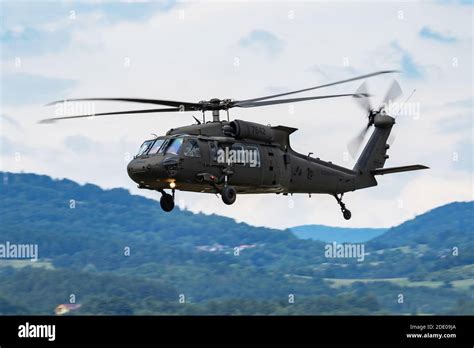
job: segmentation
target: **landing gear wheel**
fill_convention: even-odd
[[[236,190],[231,186],[225,186],[222,191],[221,194],[222,199],[225,204],[230,205],[231,205],[235,202],[237,193],[236,194]]]
[[[341,195],[339,197],[336,193],[334,196],[335,197],[337,201],[340,206],[341,210],[343,214],[344,219],[348,220],[351,219],[351,215],[352,217],[350,210],[346,209],[346,207],[344,203],[342,201],[343,194],[339,194]]]
[[[173,196],[169,194],[165,193],[163,193],[161,198],[160,201],[160,205],[163,211],[168,212],[172,211],[175,205]]]
[[[350,210],[347,210],[347,209],[343,211],[343,215],[344,219],[349,220],[351,218],[351,214]]]

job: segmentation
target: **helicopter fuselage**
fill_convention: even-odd
[[[223,121],[192,125],[170,130],[167,135],[146,141],[142,150],[128,165],[128,174],[141,188],[155,190],[174,189],[184,191],[215,193],[218,185],[232,185],[239,194],[260,193],[319,193],[338,194],[356,189],[357,172],[322,160],[298,153],[291,149],[288,136],[297,129],[282,126],[272,127],[244,121],[236,120],[232,122]]]

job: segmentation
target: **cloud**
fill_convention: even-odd
[[[35,149],[28,145],[23,142],[13,141],[8,137],[1,133],[0,138],[0,155],[4,157],[9,157],[15,161],[19,161],[20,157],[26,155],[33,155],[36,153]]]
[[[444,43],[452,43],[457,41],[457,38],[453,36],[445,35],[435,31],[426,26],[420,30],[419,35],[422,38],[436,41]]]
[[[168,11],[176,5],[176,1],[160,1],[156,2],[141,2],[137,3],[117,2],[99,2],[95,3],[81,2],[43,2],[39,3],[29,2],[2,2],[0,14],[0,40],[2,51],[2,59],[18,57],[29,57],[57,51],[66,47],[70,42],[74,32],[93,24],[108,25],[126,21],[130,22],[147,20],[159,11]]]
[[[341,65],[339,66],[323,64],[317,64],[319,65],[314,65],[308,68],[307,70],[317,75],[322,83],[327,82],[331,82],[348,78],[348,76],[352,77],[353,76],[362,75],[361,71],[351,66],[346,66]]]
[[[395,40],[390,46],[400,55],[400,63],[401,69],[404,74],[404,77],[411,79],[419,79],[423,77],[423,67],[418,64],[414,61],[413,56],[406,50],[399,45]]]
[[[417,79],[422,77],[423,75],[421,71],[421,67],[416,64],[411,56],[407,54],[402,55],[401,63],[402,71],[404,72],[406,77],[409,78]]]
[[[56,51],[66,46],[70,40],[70,31],[63,30],[59,31],[53,31],[39,30],[29,27],[22,27],[15,29],[7,29],[2,31],[0,35],[0,40],[2,51],[2,59],[7,59],[17,57],[21,58],[26,57],[43,54],[47,52]]]
[[[25,73],[5,73],[0,76],[0,82],[2,86],[1,94],[2,104],[7,105],[44,104],[50,101],[58,99],[58,96],[66,94],[68,90],[72,89],[76,85],[76,81],[68,79],[54,78],[46,77]]]
[[[12,126],[16,129],[20,129],[22,128],[19,122],[15,119],[11,117],[6,114],[1,114],[0,117],[0,130],[4,130],[3,128],[4,124],[8,123],[8,124]]]
[[[436,3],[443,5],[468,5],[472,6],[474,3],[472,0],[437,0]]]
[[[266,55],[269,57],[273,57],[281,53],[285,45],[285,42],[277,37],[276,35],[268,31],[264,30],[253,30],[246,36],[242,38],[239,42],[239,47],[247,48]]]
[[[456,150],[453,154],[453,168],[460,170],[466,171],[470,174],[473,170],[473,146],[472,139],[464,139],[460,141],[457,146]]]
[[[453,114],[448,114],[448,116],[441,119],[435,123],[436,126],[440,134],[452,133],[469,132],[473,127],[473,117],[471,113],[457,113]]]
[[[446,202],[459,201],[469,201],[473,199],[472,194],[472,179],[468,173],[464,173],[461,175],[456,175],[456,180],[451,180],[454,178],[444,178],[428,175],[411,180],[401,193],[399,198],[404,202],[403,206],[405,211],[413,216],[420,214],[437,206],[445,204]]]
[[[474,98],[470,98],[459,100],[453,101],[445,104],[445,106],[449,107],[462,108],[467,108],[472,109],[474,105]]]
[[[150,18],[158,11],[168,11],[172,9],[176,6],[177,2],[169,0],[165,0],[161,1],[139,2],[106,2],[98,4],[94,3],[81,3],[78,10],[90,12],[99,10],[104,14],[104,18],[111,23],[122,21],[142,21]]]
[[[100,150],[97,148],[99,144],[97,144],[86,137],[81,135],[73,135],[71,136],[67,136],[64,140],[63,144],[64,142],[65,147],[75,152],[89,152],[95,150]]]
[[[70,2],[66,1],[56,2],[9,1],[1,3],[0,21],[2,29],[21,26],[44,27],[50,27],[51,23],[54,23],[63,19],[80,19],[93,14],[97,21],[107,24],[112,24],[121,21],[142,21],[152,17],[157,12],[165,12],[171,10],[177,5],[177,1],[167,0],[162,1],[124,2],[101,1],[89,2]]]

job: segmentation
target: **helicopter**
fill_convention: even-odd
[[[307,97],[276,99],[290,95],[328,87],[385,74],[396,73],[396,70],[385,70],[308,88],[250,99],[240,100],[214,98],[197,102],[186,102],[169,100],[131,98],[85,98],[54,101],[46,105],[55,105],[68,102],[101,101],[125,102],[167,106],[167,108],[144,109],[79,115],[69,115],[41,120],[40,123],[50,123],[60,120],[115,115],[178,112],[202,112],[202,121],[195,117],[195,124],[170,129],[166,134],[145,140],[134,158],[128,163],[127,170],[129,177],[138,184],[138,188],[161,192],[160,206],[164,212],[171,212],[175,205],[175,190],[218,194],[226,205],[232,205],[236,200],[238,194],[257,194],[270,193],[286,195],[299,194],[329,194],[334,196],[341,209],[344,219],[348,220],[353,216],[342,200],[344,193],[376,186],[375,176],[429,168],[420,164],[388,168],[383,167],[388,158],[387,151],[390,147],[387,141],[396,119],[386,113],[386,104],[402,95],[400,85],[394,80],[380,107],[372,108],[364,82],[355,93],[311,96]],[[314,153],[302,154],[291,149],[290,135],[298,129],[283,125],[273,126],[237,119],[229,120],[229,108],[248,108],[340,97],[354,97],[366,111],[367,123],[359,134],[349,143],[352,149],[351,153],[357,153],[369,129],[373,127],[373,132],[352,169],[344,167],[310,156]],[[220,120],[220,111],[227,112],[227,120]],[[205,114],[212,111],[212,120],[206,121]]]

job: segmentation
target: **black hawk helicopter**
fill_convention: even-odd
[[[168,106],[168,108],[148,109],[100,113],[89,115],[64,116],[46,119],[39,122],[48,123],[59,120],[112,115],[155,113],[164,112],[202,112],[203,120],[195,118],[196,124],[170,129],[166,134],[145,141],[132,161],[127,166],[128,176],[138,184],[138,188],[159,191],[162,195],[160,203],[162,209],[169,213],[174,207],[175,190],[220,194],[224,203],[230,205],[235,202],[237,194],[272,193],[287,195],[297,193],[334,195],[346,220],[351,219],[351,213],[341,200],[344,193],[378,185],[374,176],[429,168],[422,165],[413,165],[389,168],[384,168],[389,147],[387,140],[395,122],[395,118],[387,114],[385,108],[388,102],[400,96],[402,91],[395,80],[390,87],[381,106],[377,109],[371,108],[364,83],[355,93],[280,99],[276,98],[350,82],[397,71],[386,70],[309,88],[245,100],[213,99],[207,101],[193,102],[132,98],[87,98],[56,101],[46,105],[53,105],[66,102],[101,101],[116,101]],[[351,153],[356,153],[371,125],[374,130],[354,167],[350,169],[333,164],[295,151],[291,148],[289,136],[298,129],[286,126],[270,126],[242,120],[229,121],[229,108],[248,108],[348,96],[356,98],[366,111],[368,120],[367,124],[357,137],[350,142]],[[220,120],[220,110],[227,111],[227,121]],[[212,121],[205,121],[205,111],[212,111]],[[167,194],[166,189],[172,190]]]

